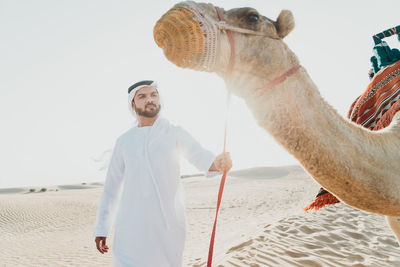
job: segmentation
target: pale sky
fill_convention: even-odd
[[[133,120],[127,109],[127,88],[138,80],[151,79],[158,81],[163,102],[163,115],[176,124],[183,126],[206,148],[217,154],[222,151],[226,92],[224,82],[214,74],[181,69],[166,60],[161,49],[157,47],[153,39],[153,27],[158,19],[178,1],[156,0],[138,1],[56,0],[0,0],[0,163],[0,188],[19,186],[69,184],[85,182],[104,181],[106,172],[93,159],[100,159],[103,152],[112,148],[117,137],[132,126]],[[373,46],[372,35],[399,24],[400,0],[367,1],[267,0],[215,0],[212,4],[228,9],[238,7],[254,7],[262,14],[275,20],[282,9],[288,9],[293,12],[296,22],[296,29],[284,40],[296,54],[319,88],[323,97],[344,116],[354,99],[364,91],[369,82],[368,73]],[[297,164],[296,160],[282,148],[263,130],[258,126],[241,99],[232,97],[228,134],[228,149],[231,153],[235,169],[263,166],[275,166]],[[198,173],[195,169],[184,161],[181,174]],[[393,37],[389,43],[393,47],[400,47],[399,43]]]

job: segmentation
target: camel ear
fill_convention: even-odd
[[[276,24],[277,31],[279,36],[282,38],[286,37],[294,28],[295,24],[294,18],[292,12],[288,10],[282,10],[277,19]]]

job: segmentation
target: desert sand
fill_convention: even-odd
[[[298,165],[285,167],[262,167],[231,172],[227,180],[219,216],[215,245],[213,266],[378,266],[400,266],[400,249],[383,216],[362,212],[341,203],[319,211],[306,213],[301,209],[313,199],[319,187]],[[98,202],[102,191],[102,183],[63,185],[51,187],[0,189],[0,267],[29,266],[112,266],[112,254],[103,255],[97,252],[92,234]],[[183,266],[205,266],[214,216],[220,177],[190,177],[182,180],[185,188],[188,232],[183,262]],[[108,244],[112,247],[112,236]]]

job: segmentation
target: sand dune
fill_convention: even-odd
[[[219,217],[214,254],[214,266],[400,266],[400,248],[382,216],[362,212],[342,204],[314,213],[305,214],[302,209],[313,197],[319,187],[299,166],[274,168],[257,168],[233,172],[227,181]],[[47,188],[41,192],[41,188],[26,188],[2,189],[0,194],[0,266],[111,266],[111,254],[101,255],[96,251],[92,234],[96,211],[102,188],[101,182],[92,184],[66,185]],[[184,256],[184,266],[205,266],[210,236],[214,217],[219,178],[191,177],[183,180],[186,192],[188,233]],[[109,242],[112,247],[112,237]]]

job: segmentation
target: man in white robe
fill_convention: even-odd
[[[115,229],[113,247],[113,263],[115,267],[178,267],[182,265],[182,255],[184,247],[186,230],[186,222],[180,174],[179,158],[182,155],[201,171],[217,171],[222,172],[231,168],[232,164],[229,154],[224,153],[216,157],[210,152],[206,150],[189,134],[183,128],[172,125],[165,119],[159,116],[160,105],[157,85],[152,81],[142,81],[131,86],[128,90],[128,101],[131,112],[137,117],[138,126],[132,128],[123,134],[117,139],[109,165],[103,192],[98,209],[95,229],[94,233],[97,249],[102,253],[108,252],[109,248],[106,244],[106,239],[110,234],[116,211]]]

